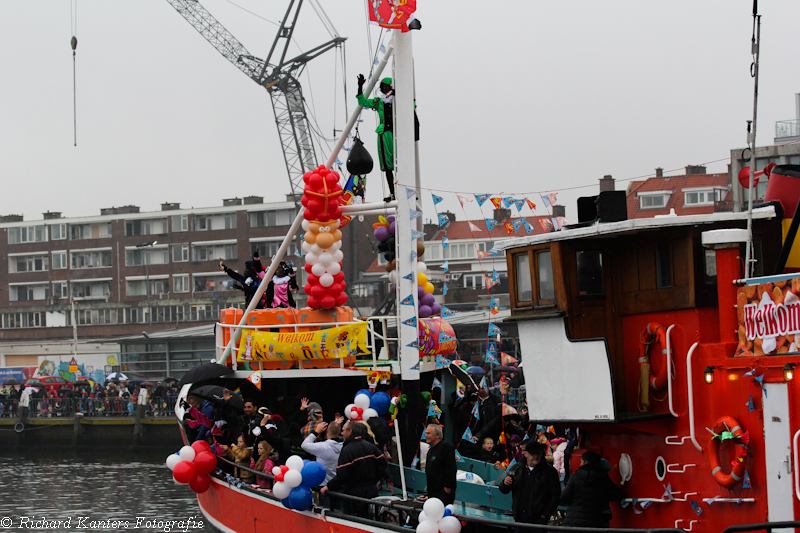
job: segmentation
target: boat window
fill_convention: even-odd
[[[546,251],[537,253],[538,273],[538,282],[539,304],[547,303],[546,301],[554,302],[555,298],[553,271],[550,251]]]
[[[604,286],[603,265],[602,252],[598,251],[586,250],[588,251],[579,251],[576,253],[579,296],[604,296]]]
[[[712,285],[716,283],[717,279],[716,260],[716,256],[714,250],[706,249],[704,251],[705,257],[705,284]]]
[[[657,288],[668,288],[672,286],[671,259],[671,251],[670,242],[666,240],[660,240],[655,243],[656,265],[656,284]]]
[[[764,266],[764,261],[762,244],[762,240],[757,237],[753,237],[753,246],[752,257],[755,262],[753,268],[753,276],[757,277],[765,275]]]
[[[524,301],[528,302],[533,300],[530,261],[528,253],[523,253],[515,256],[516,269],[517,301],[520,302]]]

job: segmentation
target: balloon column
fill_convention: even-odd
[[[454,515],[454,508],[453,504],[445,506],[441,500],[437,498],[429,498],[423,506],[423,510],[419,516],[419,522],[415,533],[459,533],[461,529],[461,522]]]
[[[196,493],[203,493],[209,489],[211,482],[209,474],[215,470],[217,465],[217,457],[211,452],[211,447],[206,441],[198,441],[189,446],[183,446],[180,451],[167,457],[166,462],[167,467],[172,471],[175,482],[182,485],[187,485]]]
[[[317,486],[324,481],[326,473],[324,466],[320,463],[315,461],[305,461],[299,456],[295,455],[288,458],[285,465],[275,466],[272,471],[276,482],[273,487],[273,494],[278,497],[286,508],[304,511],[312,507],[313,501],[312,488]]]
[[[339,220],[342,215],[340,204],[342,192],[338,173],[321,166],[313,171],[305,173],[303,177],[305,184],[304,193],[301,202],[305,208],[302,226],[305,231],[303,246],[306,264],[305,268],[308,275],[304,290],[308,297],[307,306],[316,309],[329,309],[347,302],[346,288],[341,263],[343,255],[340,249],[342,234],[339,228]]]
[[[355,421],[367,421],[371,418],[380,416],[386,413],[389,409],[391,402],[390,396],[384,392],[379,392],[373,393],[368,389],[362,389],[356,395],[354,399],[354,403],[350,404],[345,407],[344,415],[349,419]]]

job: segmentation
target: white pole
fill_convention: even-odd
[[[756,33],[751,51],[754,57],[753,66],[754,88],[752,129],[749,133],[748,142],[750,149],[750,164],[748,198],[748,216],[747,223],[748,239],[746,246],[745,279],[751,278],[753,273],[752,216],[754,191],[754,179],[756,168],[756,132],[758,91],[760,32],[760,17],[754,12],[753,14],[756,27]]]
[[[396,440],[396,445],[398,456],[398,464],[400,473],[402,492],[403,496],[403,500],[408,500],[407,492],[407,488],[404,470],[404,465],[402,455],[402,450],[400,434],[399,429],[399,421],[395,418],[394,425]]]
[[[71,297],[71,318],[73,333],[73,352],[75,357],[77,358],[78,350],[78,342],[77,325],[75,313],[75,307],[74,298]]]

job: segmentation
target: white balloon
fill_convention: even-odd
[[[361,420],[365,422],[369,420],[371,417],[366,410],[362,413],[361,418]]]
[[[397,284],[397,270],[393,270],[388,273],[388,278],[391,284]]]
[[[324,252],[324,249],[317,244],[315,242],[312,246],[311,244],[311,249],[310,251],[318,255]]]
[[[425,263],[423,262],[417,262],[417,272],[420,273],[426,273],[427,269],[427,267]]]
[[[309,231],[310,224],[308,220],[304,219],[305,220],[302,220],[301,226],[304,231]]]
[[[459,520],[453,516],[444,516],[438,523],[439,533],[460,533],[461,529],[461,524]]]
[[[293,455],[287,459],[285,464],[290,470],[294,470],[301,471],[304,465],[303,459],[297,455]]]
[[[293,488],[299,486],[302,482],[302,475],[300,470],[291,469],[284,474],[284,482],[288,487]]]
[[[455,514],[456,510],[455,506],[452,504],[448,504],[445,508],[446,510],[450,510],[451,514]]]
[[[180,456],[177,454],[172,454],[166,458],[166,465],[170,470],[174,470],[174,468],[181,460]]]
[[[319,263],[317,263],[312,266],[311,270],[313,274],[319,277],[326,273],[326,267]]]
[[[342,262],[343,258],[343,254],[340,250],[336,250],[332,255],[333,261],[338,263]]]
[[[333,276],[330,274],[324,274],[319,277],[319,283],[324,287],[329,287],[333,284],[334,280]]]
[[[282,473],[282,471],[279,466],[275,466],[272,470],[273,475],[277,475],[276,476]]]
[[[425,514],[422,510],[418,516],[418,522],[422,522],[427,520],[427,516]]]
[[[196,454],[195,450],[189,446],[185,446],[180,449],[179,454],[180,461],[186,461],[193,462]]]
[[[320,254],[319,255],[319,263],[326,266],[330,265],[333,261],[333,258],[331,254],[326,251]]]
[[[308,252],[305,257],[305,263],[313,265],[318,263],[318,255],[312,252]]]
[[[326,267],[326,272],[332,275],[334,275],[338,274],[341,270],[341,266],[339,263],[333,262],[331,264]]]
[[[354,406],[355,408],[355,404],[349,404],[345,407],[344,414],[349,420],[351,417],[351,411]]]
[[[333,245],[329,248],[330,250],[335,251],[340,249],[342,245],[342,241],[340,240],[336,241],[334,241]]]
[[[437,522],[443,518],[444,512],[445,507],[443,503],[440,499],[436,498],[430,498],[423,504],[423,510],[429,519]]]
[[[378,412],[375,409],[369,408],[367,410],[366,408],[364,415],[368,415],[370,418],[379,416]]]
[[[273,493],[278,499],[283,499],[289,496],[291,489],[285,482],[276,482],[273,487]]]
[[[365,394],[358,394],[354,400],[355,405],[364,409],[365,410],[369,408],[370,402],[370,397]]]
[[[435,521],[429,519],[419,523],[416,529],[416,533],[438,533],[439,529],[438,528],[438,523]]]
[[[305,241],[302,241],[301,246],[304,253],[309,253],[307,252],[311,251],[311,245]]]
[[[174,484],[181,486],[184,485],[188,485],[188,483],[184,483],[178,482],[178,481],[174,479],[174,476],[173,479]]]

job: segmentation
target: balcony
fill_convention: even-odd
[[[775,128],[775,139],[782,139],[796,137],[800,137],[800,120],[787,120],[783,121],[776,121]]]

